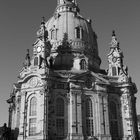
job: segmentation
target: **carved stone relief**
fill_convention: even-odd
[[[91,86],[94,86],[93,82],[89,79],[88,78],[85,82],[85,86],[89,89],[93,87]]]
[[[122,72],[121,71],[120,76],[118,80],[118,82],[129,82],[129,80],[128,76],[127,76]]]
[[[129,91],[130,93],[129,88],[123,88],[120,90],[124,93],[123,94],[125,93],[129,93]]]
[[[81,87],[80,83],[75,83],[77,84],[73,83],[70,83],[70,88],[73,89],[80,89]]]
[[[23,84],[22,87],[23,88],[33,88],[37,87],[42,86],[44,85],[40,78],[36,77],[34,77],[30,79],[26,82],[28,83]]]

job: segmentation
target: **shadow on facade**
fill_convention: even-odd
[[[17,140],[18,134],[19,134],[19,130],[17,127],[15,130],[11,130],[11,128],[7,127],[6,123],[4,123],[4,124],[0,129],[0,140]]]
[[[72,66],[73,68],[73,64],[74,54],[73,56],[71,45],[68,41],[68,36],[66,32],[64,35],[63,41],[61,46],[60,44],[57,49],[57,52],[58,54],[55,59],[53,63],[53,68],[57,70],[71,70]]]

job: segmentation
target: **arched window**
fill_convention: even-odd
[[[112,100],[109,104],[109,108],[110,120],[110,131],[112,138],[118,138],[119,134],[118,125],[118,111],[117,104],[113,101]]]
[[[80,63],[80,69],[82,70],[86,70],[86,63],[85,59],[82,59]]]
[[[52,30],[51,33],[51,39],[55,39],[55,30]]]
[[[115,68],[113,65],[112,70],[112,76],[116,76],[117,74],[116,66]]]
[[[76,38],[80,39],[81,38],[80,35],[80,28],[78,26],[76,29]]]
[[[29,113],[29,136],[33,136],[36,135],[36,128],[37,128],[36,124],[37,118],[36,119],[37,111],[37,101],[36,97],[32,97],[30,100]]]
[[[93,122],[93,110],[92,103],[91,99],[87,99],[86,102],[86,132],[87,136],[93,136],[94,135]]]
[[[37,112],[37,100],[34,96],[32,99],[31,97],[30,104],[30,116],[36,116]]]
[[[56,131],[58,139],[64,136],[65,125],[64,120],[65,122],[65,106],[63,98],[59,98],[61,97],[57,98],[56,103]]]
[[[83,29],[80,27],[76,27],[75,30],[75,38],[80,39],[84,38],[83,37]]]
[[[34,66],[37,66],[38,64],[38,57],[35,57],[34,60]]]
[[[51,39],[57,39],[57,37],[58,29],[57,29],[54,27],[51,31]]]

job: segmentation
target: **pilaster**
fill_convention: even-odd
[[[100,140],[111,140],[110,130],[109,123],[109,119],[108,104],[108,96],[106,92],[106,87],[100,87],[99,85],[97,86],[96,84],[97,95],[98,93],[97,108],[97,117],[98,115],[97,120],[97,129],[98,133],[97,136],[99,139]]]
[[[25,114],[25,104],[26,94],[28,93],[24,92],[21,92],[21,106],[20,110],[21,108],[20,113],[20,119],[19,132],[18,140],[20,140],[24,139],[24,130],[25,122],[24,124]]]
[[[68,124],[69,129],[68,130],[69,136],[68,136],[69,138],[67,139],[72,140],[82,140],[84,139],[82,129],[82,110],[81,95],[81,91],[79,90],[75,90],[71,89],[69,93],[68,92],[69,96],[68,114],[69,112],[68,117],[69,126]]]
[[[122,91],[121,102],[122,107],[121,109],[122,113],[123,129],[123,134],[124,132],[123,136],[123,140],[136,140],[135,137],[135,132],[133,119],[133,115],[132,112],[133,114],[132,107],[132,96],[130,92],[129,87],[124,87],[126,88],[122,88],[121,91]]]

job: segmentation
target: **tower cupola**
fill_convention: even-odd
[[[112,33],[112,39],[110,45],[110,53],[108,55],[109,68],[108,73],[109,76],[120,76],[124,75],[127,76],[128,74],[127,70],[128,72],[128,70],[127,66],[124,66],[123,63],[123,52],[121,51],[119,42],[117,40],[116,35],[114,30]]]

